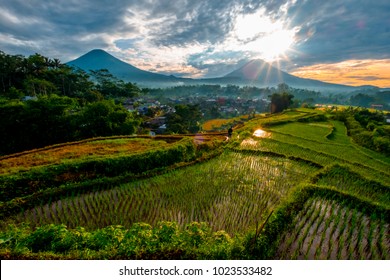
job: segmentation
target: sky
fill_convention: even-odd
[[[144,70],[184,77],[200,78],[219,77],[239,68],[252,59],[262,59],[293,75],[329,82],[356,86],[369,84],[381,87],[390,87],[390,0],[355,0],[335,1],[297,0],[164,0],[0,0],[0,50],[8,54],[19,54],[27,56],[36,53],[66,62],[74,59],[93,49],[103,49],[116,57]]]

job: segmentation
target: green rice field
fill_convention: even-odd
[[[199,136],[187,136],[172,143],[160,140],[148,148],[148,140],[136,141],[131,139],[131,145],[141,146],[137,152],[132,154],[129,140],[99,140],[98,146],[107,149],[107,161],[103,149],[97,162],[84,164],[82,157],[68,158],[61,163],[61,148],[53,148],[54,164],[46,162],[38,175],[25,166],[13,165],[9,168],[18,172],[0,174],[8,185],[1,190],[10,198],[0,203],[1,222],[0,251],[2,258],[58,258],[62,259],[83,258],[99,259],[103,258],[246,259],[390,259],[389,225],[390,221],[390,158],[355,144],[348,135],[345,124],[317,111],[305,109],[275,115],[259,116],[247,122],[234,132],[231,140],[226,141],[209,136],[207,143],[199,143]],[[56,170],[62,170],[61,164],[72,167],[64,167],[69,180],[60,182],[45,179]],[[125,157],[116,157],[114,143],[123,150],[124,143],[130,150]],[[5,166],[11,160],[4,158],[0,162]],[[88,173],[93,166],[93,176],[80,176]],[[22,159],[16,154],[12,161],[17,162]],[[79,174],[76,180],[72,180],[73,172]],[[43,240],[52,245],[43,247]],[[9,195],[13,186],[18,190]],[[92,149],[84,143],[85,151]],[[44,151],[50,156],[51,148]]]

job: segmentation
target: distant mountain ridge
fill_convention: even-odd
[[[86,71],[92,70],[107,69],[115,76],[125,81],[137,83],[147,87],[165,87],[177,85],[206,84],[219,84],[223,85],[232,84],[243,86],[273,87],[281,83],[285,83],[290,86],[296,88],[301,88],[312,89],[321,91],[348,92],[360,89],[360,87],[356,87],[329,83],[311,79],[300,78],[285,72],[260,59],[251,60],[243,66],[222,77],[198,79],[181,78],[171,75],[169,76],[142,70],[130,64],[118,59],[105,51],[100,49],[95,49],[74,60],[67,62],[68,65],[82,69]]]
[[[223,79],[229,79],[243,81],[261,86],[277,85],[281,83],[285,83],[290,86],[297,88],[321,88],[329,90],[354,90],[357,88],[349,86],[324,82],[318,80],[302,78],[295,76],[283,71],[260,59],[256,59],[250,61],[240,68],[224,76]]]

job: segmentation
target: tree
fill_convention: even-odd
[[[289,92],[290,91],[290,87],[285,83],[280,83],[279,85],[278,83],[277,89],[278,93],[282,94],[283,93]]]
[[[0,86],[0,94],[4,94],[12,87],[17,89],[21,89],[23,81],[25,74],[23,73],[25,57],[19,55],[13,56],[4,53],[4,52],[0,51],[0,77],[1,81]]]
[[[105,96],[111,96],[120,97],[118,96],[127,97],[133,97],[141,95],[141,90],[134,84],[130,83],[126,83],[122,80],[119,79],[114,76],[106,69],[101,69],[99,70],[91,70],[91,74],[95,79],[97,83],[96,85],[96,89],[101,92]]]
[[[294,97],[293,95],[286,92],[282,93],[275,93],[268,97],[272,98],[271,99],[271,113],[276,113],[281,112],[289,107],[293,102],[292,100]]]
[[[53,96],[43,96],[35,100],[30,100],[25,102],[15,101],[8,101],[0,106],[0,131],[2,136],[0,140],[0,153],[5,154],[29,149],[42,147],[47,145],[64,142],[72,140],[73,135],[70,120],[73,116],[72,111],[76,108],[76,103],[74,99],[52,95]]]
[[[134,133],[140,124],[140,120],[134,115],[129,112],[121,105],[117,105],[112,101],[106,100],[88,104],[80,109],[77,99],[52,95],[48,96],[40,96],[35,100],[31,100],[23,102],[16,100],[7,100],[0,103],[0,133],[2,136],[0,139],[0,154],[7,154],[35,148],[43,147],[49,145],[99,136],[126,135]]]
[[[47,70],[50,65],[50,60],[47,58],[37,53],[36,54],[29,56],[25,61],[25,65],[27,74],[36,77],[43,73],[43,72]]]
[[[135,132],[140,123],[139,118],[126,110],[122,105],[117,105],[112,101],[105,101],[100,90],[108,96],[137,96],[141,91],[136,85],[124,82],[114,77],[107,71],[96,71],[95,83],[91,80],[89,75],[83,70],[73,68],[61,63],[59,59],[50,59],[38,54],[32,55],[27,58],[20,56],[12,56],[0,51],[0,136],[0,154],[6,154],[63,142],[78,140],[88,137],[131,134]],[[35,99],[21,100],[25,95],[34,95]]]
[[[364,107],[370,107],[371,104],[374,103],[375,99],[373,96],[370,96],[365,94],[359,93],[359,94],[352,96],[351,95],[350,101],[351,105],[359,106]]]
[[[56,86],[52,83],[51,82],[44,79],[34,78],[28,78],[30,79],[26,79],[24,85],[25,85],[25,89],[29,95],[34,96],[38,95],[42,95],[53,94],[51,93],[57,94],[58,90]]]
[[[200,121],[202,117],[202,114],[199,108],[199,105],[181,105],[175,105],[175,113],[171,113],[167,115],[167,131],[173,133],[197,133],[200,129]]]
[[[77,131],[76,138],[85,138],[101,136],[122,135],[126,135],[134,133],[141,122],[136,118],[121,105],[117,105],[111,100],[102,100],[104,101],[95,102],[87,105],[83,109],[76,120]]]

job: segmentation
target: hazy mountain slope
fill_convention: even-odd
[[[222,77],[223,80],[237,80],[246,81],[250,83],[259,85],[268,86],[274,86],[281,83],[285,83],[292,87],[301,88],[319,88],[339,90],[351,90],[356,88],[344,85],[328,83],[316,80],[300,78],[287,73],[259,59],[255,59],[257,60],[252,60],[240,68]]]
[[[68,65],[77,67],[82,69],[86,71],[91,70],[107,69],[115,76],[126,81],[135,82],[160,82],[164,81],[168,82],[172,82],[177,80],[177,78],[173,76],[168,76],[150,72],[142,70],[130,64],[124,62],[116,58],[103,50],[95,49],[74,60],[67,63]]]
[[[92,70],[107,69],[115,76],[125,81],[134,82],[146,87],[165,87],[181,85],[202,84],[219,84],[223,85],[232,84],[243,86],[274,87],[281,83],[285,83],[292,87],[297,88],[316,89],[314,90],[333,92],[348,92],[361,89],[359,87],[355,87],[337,84],[328,83],[316,80],[300,78],[285,72],[259,59],[249,61],[248,63],[234,71],[222,77],[202,79],[179,78],[172,75],[169,76],[142,70],[118,59],[103,50],[95,49],[66,64],[77,67],[87,71]]]

